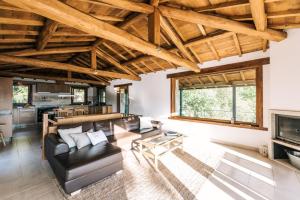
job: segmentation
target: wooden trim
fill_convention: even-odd
[[[219,73],[233,71],[249,69],[254,68],[258,68],[262,66],[263,65],[270,64],[270,59],[271,58],[268,57],[264,58],[253,60],[242,62],[229,64],[218,66],[213,67],[205,68],[201,70],[201,73],[197,73],[190,71],[176,73],[167,75],[167,78],[179,78],[197,76],[207,74]]]
[[[257,123],[259,127],[263,127],[263,68],[261,67],[257,68],[256,69],[256,123]]]
[[[171,93],[170,96],[171,94],[170,98],[171,102],[170,109],[171,116],[172,116],[176,114],[176,79],[172,78],[170,80],[170,89]]]
[[[172,116],[168,118],[174,120],[176,120],[186,121],[191,122],[204,123],[216,125],[232,127],[240,128],[253,129],[257,130],[268,131],[268,128],[264,127],[253,126],[253,125],[245,123],[237,124],[239,122],[236,122],[236,124],[231,124],[230,121],[222,121],[206,119],[196,118],[190,117],[176,116]]]
[[[241,63],[236,63],[217,67],[213,67],[211,71],[209,67],[207,72],[204,71],[206,68],[199,74],[204,75],[201,73],[207,74],[208,78],[212,75],[208,72],[215,73],[220,73],[224,72],[224,69],[230,69],[241,70],[236,68],[236,66],[242,66],[239,64],[243,64],[248,63],[244,66],[241,67],[250,67],[256,69],[256,123],[251,123],[239,122],[235,122],[235,124],[231,124],[229,120],[206,119],[200,118],[181,116],[174,116],[174,113],[176,113],[176,107],[175,109],[176,101],[176,79],[180,78],[184,80],[184,77],[190,77],[191,75],[185,72],[173,74],[173,76],[166,75],[170,78],[171,88],[170,93],[171,96],[170,101],[171,109],[170,113],[171,118],[192,120],[210,122],[221,124],[229,124],[236,127],[238,123],[238,127],[242,125],[242,128],[246,128],[250,125],[252,129],[255,127],[254,129],[265,129],[263,126],[263,69],[261,64],[260,66],[254,65],[249,65],[249,63],[253,63],[253,61],[249,61]],[[260,59],[255,62],[263,62],[267,64],[269,62],[269,58]],[[224,79],[227,77],[223,74]],[[210,81],[214,82],[211,78]]]

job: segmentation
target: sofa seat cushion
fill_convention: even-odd
[[[79,177],[89,173],[93,171],[123,160],[121,150],[120,148],[109,143],[105,144],[101,144],[93,146],[89,145],[78,150],[76,149],[71,149],[69,153],[62,154],[55,156],[55,161],[57,165],[56,170],[59,175],[64,181],[68,181]]]

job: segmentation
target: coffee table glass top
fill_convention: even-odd
[[[168,135],[160,134],[160,135],[150,138],[149,137],[147,141],[147,139],[145,140],[144,141],[151,144],[156,145],[160,145],[171,141],[174,140],[178,139],[179,137],[183,137],[183,135],[181,134],[174,135],[170,136]]]

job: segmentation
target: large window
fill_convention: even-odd
[[[87,89],[85,88],[79,88],[73,87],[72,89],[72,93],[73,97],[72,100],[72,104],[86,104],[87,96]]]
[[[171,82],[171,105],[170,109],[172,118],[180,120],[197,121],[204,123],[211,123],[239,127],[266,130],[263,126],[263,76],[262,65],[269,63],[269,59],[265,58],[241,63],[237,63],[204,69],[200,73],[190,72],[183,72],[167,75]]]
[[[256,123],[256,90],[255,86],[231,86],[229,87],[214,88],[198,89],[190,89],[180,90],[181,95],[180,100],[180,116],[194,117],[201,118],[209,119],[228,120]]]
[[[13,88],[13,104],[17,105],[21,105],[28,104],[29,102],[30,86],[28,85],[14,85]]]

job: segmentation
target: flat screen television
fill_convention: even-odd
[[[300,117],[296,116],[279,115],[275,115],[276,138],[291,142],[295,143],[300,145]]]

